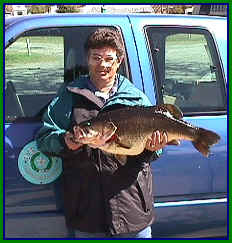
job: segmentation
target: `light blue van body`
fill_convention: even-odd
[[[78,53],[77,42],[86,37],[86,33],[90,30],[97,27],[106,26],[117,28],[121,32],[125,45],[126,54],[125,67],[123,71],[133,83],[147,95],[153,104],[165,103],[168,99],[177,101],[182,94],[184,100],[178,103],[184,114],[184,119],[199,127],[204,127],[218,133],[221,138],[220,142],[212,147],[210,156],[206,158],[195,149],[190,142],[183,141],[180,146],[166,146],[161,157],[152,164],[156,220],[152,227],[153,238],[228,238],[227,207],[227,165],[228,161],[227,146],[227,35],[227,18],[219,17],[172,15],[108,15],[60,14],[58,15],[34,15],[23,17],[9,18],[5,20],[5,89],[4,176],[4,238],[72,238],[72,232],[66,228],[65,224],[59,178],[52,183],[38,185],[28,182],[20,173],[18,167],[18,157],[24,146],[33,141],[36,133],[41,126],[41,115],[43,110],[55,95],[58,87],[45,94],[37,90],[45,84],[42,68],[31,75],[26,65],[20,69],[14,68],[8,64],[7,51],[21,38],[49,35],[62,37],[63,50],[62,55],[64,59],[61,65],[64,69],[63,75],[68,69],[70,50]],[[183,48],[183,52],[180,57],[186,60],[176,66],[174,57],[178,54],[173,47],[175,43],[179,48],[178,41],[172,42],[173,38],[185,38],[187,44],[187,34],[190,38],[202,36],[201,42],[208,43],[211,55],[210,74],[212,78],[203,81],[199,78],[196,83],[188,82],[186,86],[208,85],[209,81],[216,84],[217,90],[209,88],[206,96],[199,95],[198,99],[202,99],[201,105],[192,107],[189,97],[184,87],[181,94],[183,80],[177,80],[182,71],[186,72],[185,63],[195,57],[194,51],[188,52],[189,48]],[[171,86],[177,85],[175,93],[167,93],[166,80],[171,80]],[[202,64],[198,64],[194,61],[194,68],[189,64],[189,73],[202,68]],[[67,79],[64,75],[58,80],[67,82],[73,78],[77,78],[76,74]],[[21,88],[27,76],[27,93]],[[84,60],[84,55],[82,51],[79,58]],[[74,70],[76,66],[72,63],[70,69]],[[31,47],[31,52],[40,47]],[[215,104],[211,106],[211,97]],[[10,113],[11,108],[17,110]],[[84,37],[80,35],[83,29]],[[75,60],[79,54],[74,54]],[[171,79],[175,76],[175,82]],[[34,87],[35,81],[38,86]],[[181,43],[186,43],[181,39]]]

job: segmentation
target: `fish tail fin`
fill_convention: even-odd
[[[212,131],[201,128],[199,128],[198,133],[197,139],[196,140],[192,142],[194,147],[205,156],[208,157],[209,155],[210,150],[209,149],[211,146],[219,142],[220,138],[220,136],[214,132]]]

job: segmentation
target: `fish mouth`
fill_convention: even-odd
[[[84,130],[86,129],[79,127],[78,131],[79,135],[79,139],[80,138],[86,137],[87,134]]]
[[[83,137],[87,137],[89,133],[89,130],[86,128],[82,128],[81,130],[81,134]]]
[[[85,138],[90,137],[91,131],[89,129],[85,127],[80,127],[79,125],[78,129],[77,133],[78,131],[78,137],[81,139]]]
[[[80,128],[80,134],[81,138],[90,138],[98,136],[99,133],[95,131],[88,128],[82,127],[84,128]]]

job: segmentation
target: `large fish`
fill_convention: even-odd
[[[103,150],[110,153],[120,155],[137,155],[143,152],[144,148],[145,148],[147,139],[151,137],[152,133],[157,130],[161,132],[166,132],[168,139],[168,144],[178,145],[180,140],[187,140],[191,141],[194,147],[205,156],[208,157],[210,147],[215,144],[220,140],[220,136],[214,132],[206,129],[194,126],[182,119],[183,115],[179,108],[170,104],[166,104],[164,105],[147,107],[137,106],[131,106],[110,111],[100,112],[97,117],[82,123],[78,125],[79,133],[80,131],[84,143],[94,145],[97,136],[101,136],[108,139],[106,145],[100,148]]]

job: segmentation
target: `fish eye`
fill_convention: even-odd
[[[89,122],[86,123],[87,126],[91,126],[91,123]]]

